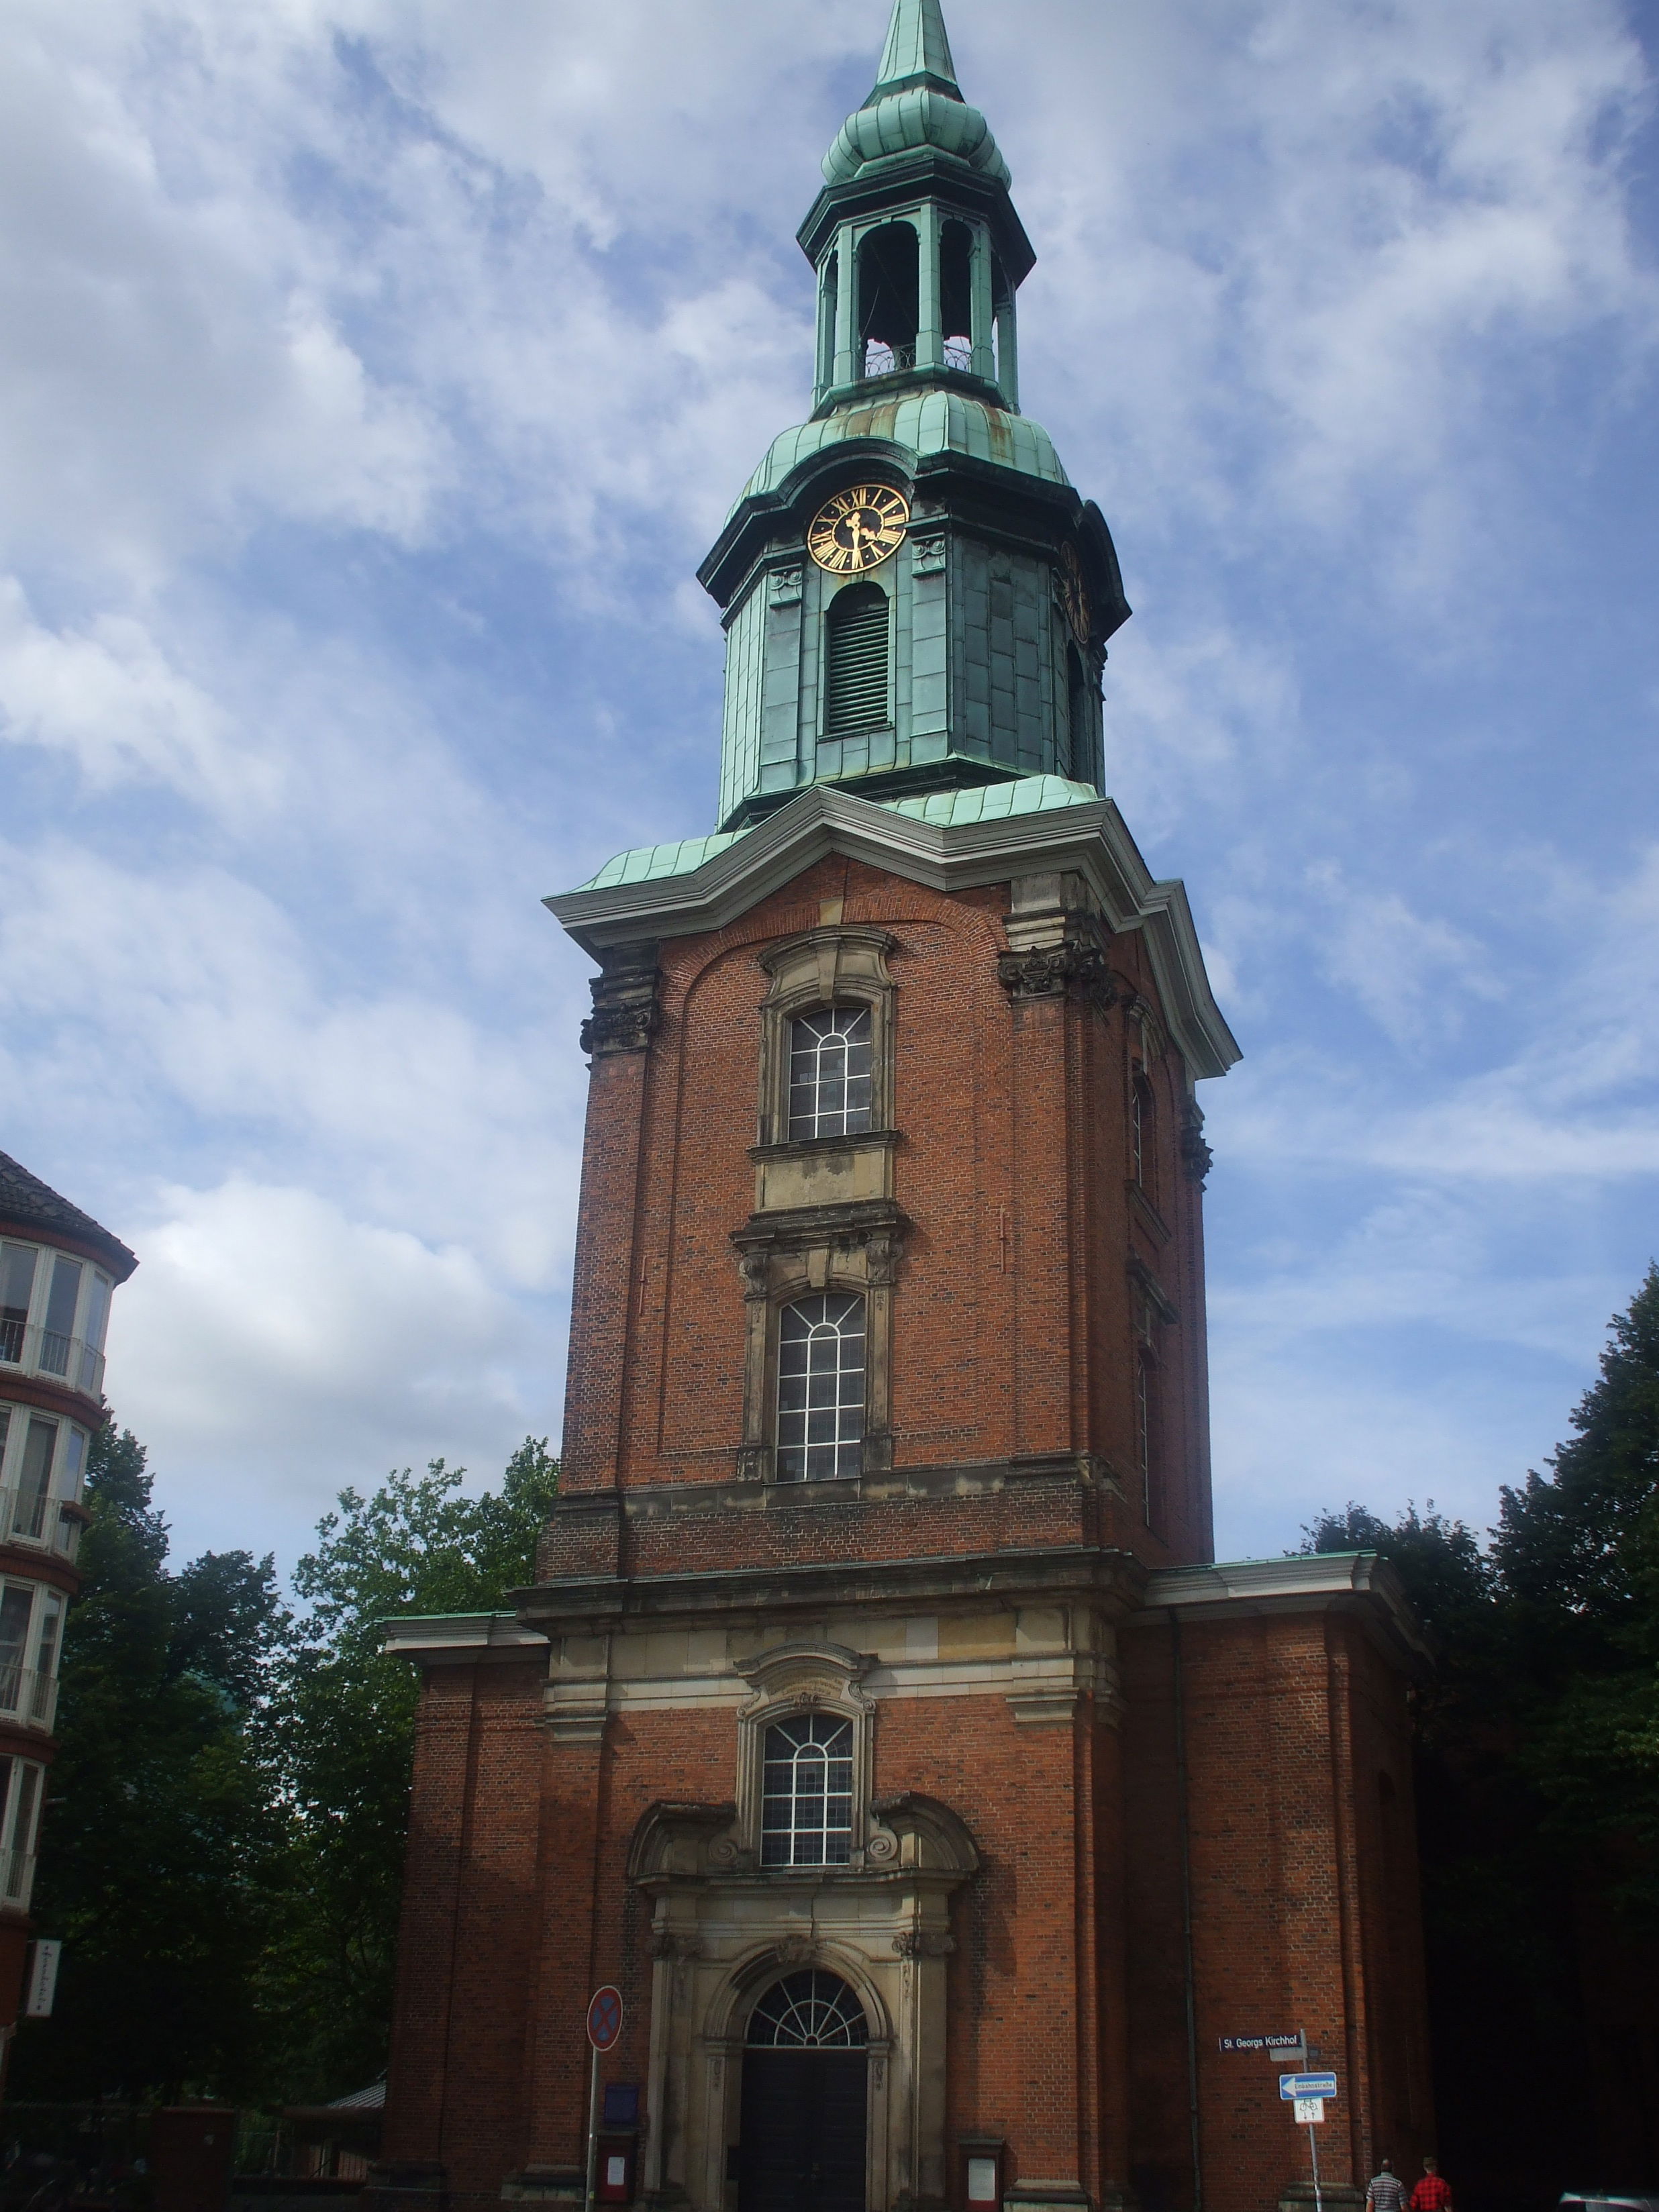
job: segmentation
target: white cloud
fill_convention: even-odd
[[[146,1441],[190,1517],[259,1525],[273,1510],[313,1520],[346,1481],[373,1486],[392,1461],[443,1455],[489,1477],[538,1419],[544,1430],[548,1395],[541,1351],[526,1319],[466,1251],[356,1219],[307,1190],[260,1185],[239,1176],[209,1191],[169,1187],[157,1194],[154,1218],[137,1226],[143,1262],[114,1310],[107,1391],[119,1419]],[[226,1511],[227,1488],[240,1495]]]
[[[167,1386],[119,1401],[225,1541],[252,1499],[202,1475],[211,1463],[309,1504],[348,1472],[447,1448],[495,1463],[525,1409],[523,1305],[556,1287],[569,1252],[583,1076],[573,1042],[581,971],[533,900],[705,800],[714,769],[717,631],[689,572],[769,438],[805,409],[811,299],[790,229],[817,190],[816,160],[878,52],[886,0],[466,6],[459,0],[12,0],[0,129],[0,696],[10,769],[70,764],[79,781],[57,823],[9,811],[0,864],[0,1081],[20,1125],[95,1157],[145,1262],[123,1306]],[[1417,1324],[1480,1350],[1566,1340],[1619,1295],[1595,1258],[1559,1256],[1575,1212],[1652,1172],[1656,868],[1635,875],[1620,848],[1597,889],[1578,848],[1603,834],[1537,811],[1522,836],[1449,787],[1420,694],[1368,756],[1360,736],[1389,605],[1415,618],[1389,656],[1515,647],[1589,543],[1536,503],[1534,459],[1571,476],[1601,417],[1640,408],[1652,359],[1655,285],[1628,192],[1648,81],[1616,0],[1122,2],[1108,10],[1066,0],[947,0],[966,89],[990,112],[1042,260],[1023,297],[1027,398],[1117,532],[1139,612],[1109,672],[1110,782],[1161,866],[1187,869],[1250,1056],[1211,1108],[1224,1178],[1324,1213],[1216,1248],[1218,1466],[1358,1468],[1382,1437],[1425,1466],[1492,1468],[1520,1444],[1481,1400],[1389,1364]],[[1372,654],[1334,723],[1310,703],[1350,645]],[[307,1253],[331,1255],[339,1285],[307,1307]],[[1524,1253],[1494,1231],[1536,1201]],[[131,1200],[170,1187],[147,1229]],[[1551,382],[1591,359],[1567,405]]]
[[[1395,1045],[1419,1057],[1456,1026],[1460,997],[1498,998],[1504,994],[1484,948],[1472,935],[1437,917],[1419,916],[1396,890],[1352,887],[1336,864],[1327,860],[1308,871],[1308,885],[1323,909],[1317,933],[1320,960],[1328,978],[1354,995]]]
[[[35,621],[16,579],[0,577],[0,738],[57,750],[72,757],[92,787],[104,789],[132,777],[166,783],[195,803],[226,805],[238,811],[275,799],[278,778],[273,763],[234,744],[230,719],[219,703],[169,660],[146,625],[130,616],[106,612],[81,629],[53,633]]]
[[[247,1157],[326,1156],[336,1183],[355,1189],[364,1209],[446,1240],[466,1237],[501,1278],[526,1287],[547,1287],[566,1267],[574,1201],[569,1106],[580,1094],[580,1064],[567,1046],[550,1066],[546,1046],[471,1018],[461,1006],[403,987],[325,984],[319,958],[291,915],[244,883],[210,868],[161,876],[116,871],[85,854],[55,848],[37,855],[12,854],[0,873],[0,1000],[11,1015],[15,1080],[45,1105],[59,1088],[84,1114],[111,1096],[164,1121],[182,1110]]]

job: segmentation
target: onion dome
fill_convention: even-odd
[[[896,0],[878,79],[862,106],[846,120],[823,161],[823,172],[829,185],[844,184],[883,159],[930,148],[956,157],[1006,189],[1012,183],[1011,173],[982,112],[966,103],[957,85],[939,0]]]

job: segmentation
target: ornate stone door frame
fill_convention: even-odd
[[[978,1869],[974,1843],[958,1817],[938,1802],[909,1795],[871,1802],[862,1866],[762,1869],[752,1863],[736,1805],[656,1804],[641,1818],[630,1853],[629,1880],[653,1900],[652,2010],[644,2185],[647,2192],[689,2202],[696,2212],[735,2212],[726,2153],[739,2138],[742,2057],[750,2014],[763,1990],[783,1974],[814,1966],[840,1976],[860,1998],[869,2026],[869,2212],[893,2212],[901,2199],[945,2196],[945,2056],[951,1895]]]

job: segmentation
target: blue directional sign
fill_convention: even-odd
[[[1322,2073],[1285,2074],[1279,2075],[1279,2088],[1281,2099],[1287,2100],[1301,2098],[1332,2099],[1338,2094],[1336,2077],[1333,2072]]]

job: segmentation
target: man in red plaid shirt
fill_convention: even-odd
[[[1452,2212],[1453,2197],[1449,2185],[1439,2175],[1436,2158],[1429,2155],[1424,2159],[1424,2176],[1413,2191],[1410,2201],[1410,2212]]]

